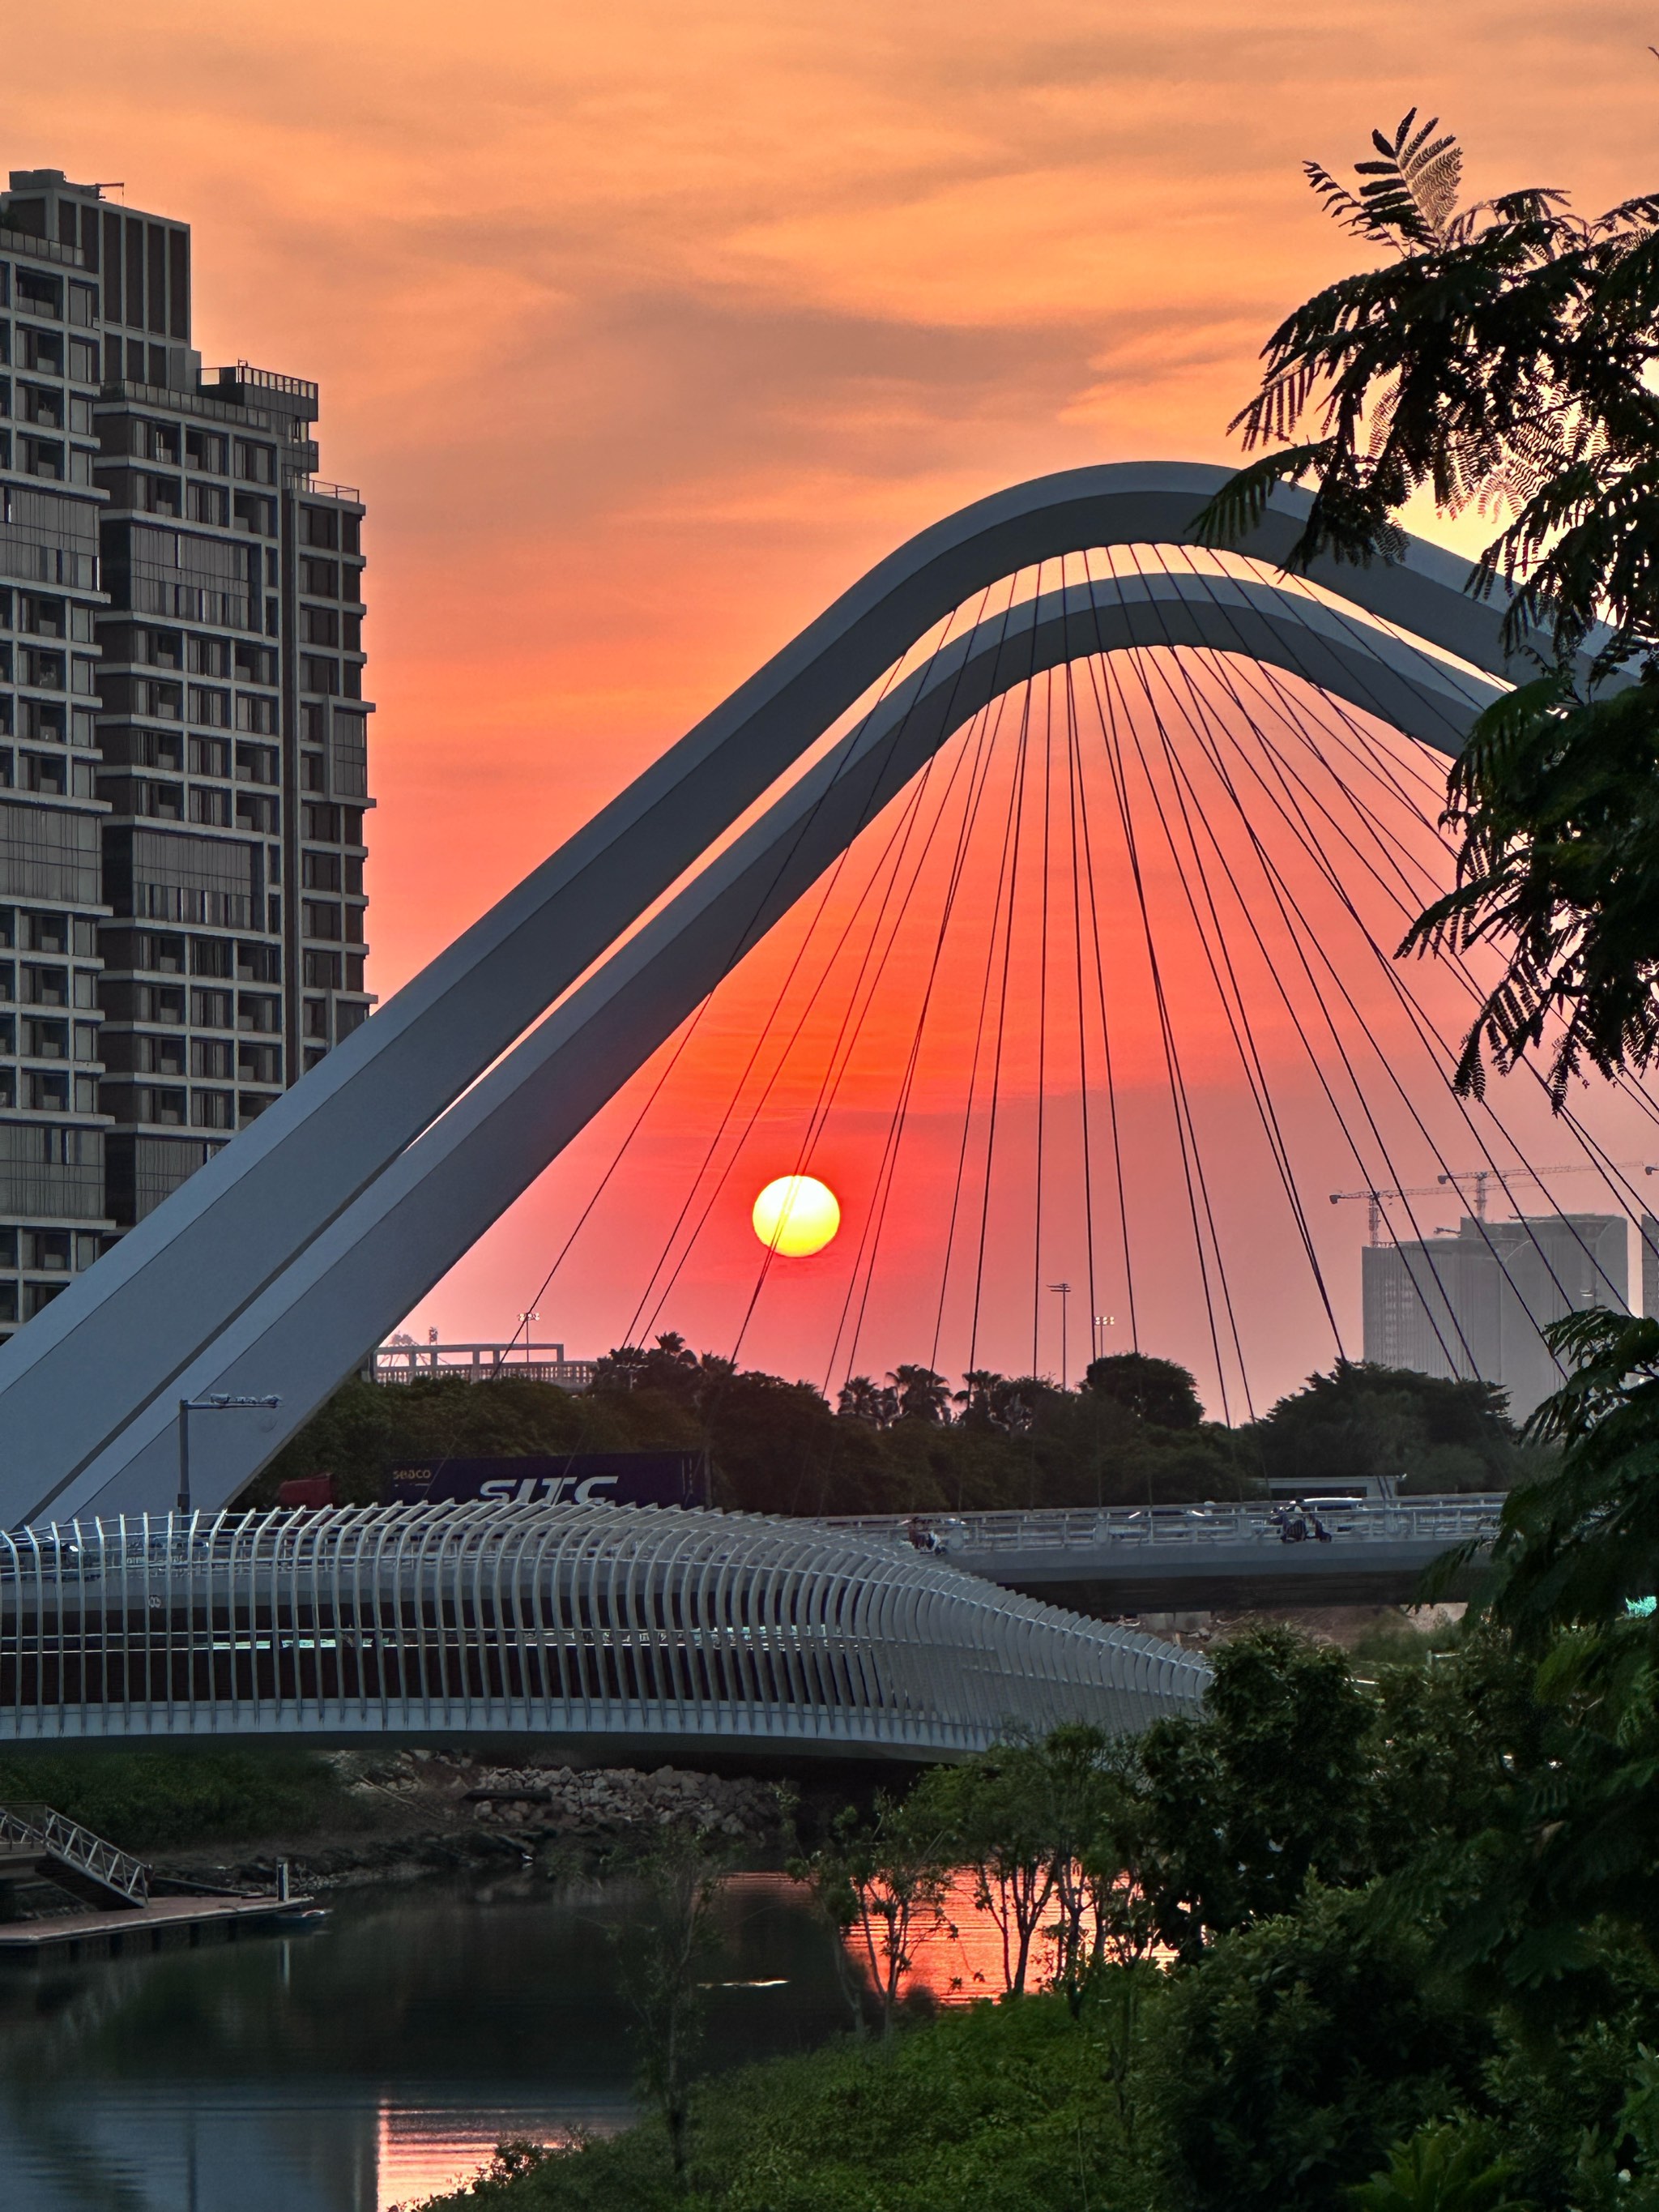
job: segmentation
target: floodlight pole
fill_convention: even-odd
[[[1073,1287],[1067,1281],[1048,1285],[1049,1292],[1060,1296],[1062,1310],[1062,1338],[1061,1385],[1063,1393],[1068,1387],[1068,1365],[1067,1323],[1069,1300]]]

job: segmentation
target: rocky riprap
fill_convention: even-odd
[[[324,1831],[264,1839],[228,1857],[222,1848],[157,1854],[157,1870],[228,1888],[269,1889],[275,1881],[276,1857],[288,1857],[295,1887],[310,1891],[413,1879],[556,1849],[579,1855],[626,1853],[677,1822],[739,1846],[766,1850],[781,1841],[780,1808],[773,1789],[759,1781],[681,1770],[489,1765],[465,1752],[410,1750],[388,1754],[334,1753],[352,1817]]]
[[[480,1772],[467,1792],[479,1825],[531,1835],[613,1837],[630,1831],[659,1829],[678,1823],[734,1838],[765,1839],[778,1829],[776,1795],[765,1784],[747,1778],[730,1778],[665,1766],[647,1774],[636,1769],[492,1768]]]

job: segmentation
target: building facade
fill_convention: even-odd
[[[1511,1417],[1522,1419],[1561,1382],[1561,1371],[1540,1334],[1546,1323],[1595,1305],[1628,1311],[1628,1227],[1623,1215],[1572,1214],[1492,1222],[1463,1218],[1455,1234],[1368,1247],[1362,1253],[1364,1355],[1365,1360],[1444,1377],[1475,1378],[1500,1384],[1508,1391]]]
[[[14,173],[0,200],[0,1334],[27,1319],[364,1018],[367,702],[363,696],[362,503],[354,489],[318,479],[316,385],[239,364],[204,372],[192,344],[189,228],[106,200],[99,188],[36,170]]]

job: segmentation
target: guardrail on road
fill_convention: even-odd
[[[1285,1541],[1281,1504],[1258,1500],[1236,1504],[919,1515],[829,1516],[821,1526],[909,1543],[916,1548],[975,1557],[1000,1552],[1127,1550],[1153,1547],[1278,1546]],[[1335,1543],[1409,1543],[1443,1547],[1494,1536],[1504,1500],[1501,1492],[1352,1503],[1310,1500],[1310,1508]]]

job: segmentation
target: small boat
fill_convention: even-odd
[[[270,1925],[284,1932],[306,1932],[319,1929],[331,1916],[331,1908],[309,1903],[296,1901],[284,1906],[272,1916]]]

